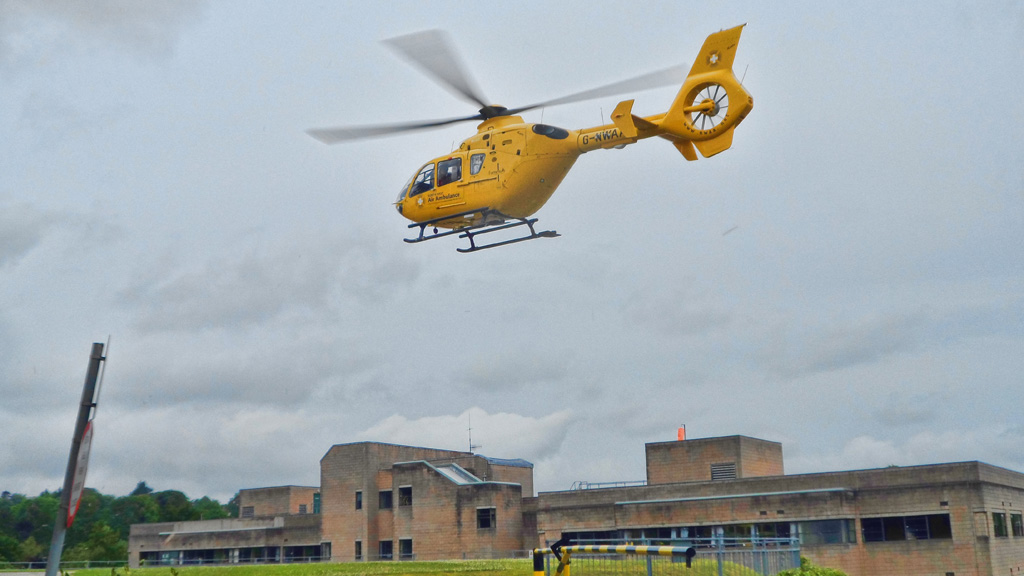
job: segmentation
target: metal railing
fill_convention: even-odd
[[[694,538],[672,541],[673,545],[656,545],[615,542],[570,544],[556,543],[549,548],[534,550],[534,576],[571,576],[570,569],[578,576],[685,576],[691,566],[706,574],[712,571],[720,576],[733,573],[741,567],[763,576],[771,576],[785,569],[800,568],[800,552],[799,543],[791,539]]]

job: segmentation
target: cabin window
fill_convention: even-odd
[[[437,185],[440,187],[461,180],[462,170],[462,158],[452,158],[438,163],[438,168]]]
[[[415,179],[409,194],[409,198],[434,189],[434,166],[432,162],[423,167]]]
[[[568,137],[568,131],[564,129],[553,126],[542,124],[534,124],[532,128],[534,133],[546,136],[553,139],[564,139]]]
[[[473,154],[470,158],[470,163],[471,175],[475,175],[479,173],[482,168],[485,158],[485,154],[481,153]]]
[[[415,176],[408,179],[403,186],[397,198],[396,203],[401,203],[405,199],[406,195],[409,191],[411,185]]]

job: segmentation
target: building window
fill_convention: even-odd
[[[362,491],[355,491],[355,510],[361,510],[363,505],[362,496]]]
[[[778,523],[762,523],[756,524],[757,536],[763,538],[790,538],[791,534],[791,527],[789,522],[780,522]]]
[[[385,491],[379,491],[379,509],[391,509],[393,506],[393,493],[390,489]]]
[[[843,519],[839,520],[827,520],[798,522],[799,539],[802,544],[812,545],[850,543],[855,541],[855,534],[852,519]]]
[[[307,505],[305,504],[300,504],[298,508],[298,513],[301,514],[307,514]]]
[[[241,510],[241,518],[250,518],[254,517],[254,506],[244,506]]]
[[[355,549],[354,547],[355,557],[354,555],[355,560],[360,560],[363,558],[362,543],[360,540],[356,540],[355,543]]]
[[[1015,513],[1010,515],[1011,523],[1012,533],[1014,537],[1024,537],[1024,516],[1019,513]]]
[[[1006,514],[1001,512],[992,512],[993,524],[994,537],[1007,537],[1008,535],[1006,519]]]
[[[477,525],[478,529],[494,529],[496,526],[496,508],[492,507],[486,508],[477,508]]]
[[[393,541],[389,540],[383,540],[379,542],[379,560],[393,560]]]
[[[873,542],[911,540],[948,539],[952,538],[949,514],[934,514],[928,515],[897,517],[862,518],[861,522],[862,536],[864,542]]]
[[[321,514],[321,493],[317,492],[313,494],[313,514]]]
[[[710,465],[712,481],[725,480],[732,480],[737,478],[736,466],[736,462],[729,462],[727,463],[719,463]]]
[[[414,558],[413,551],[413,546],[412,539],[399,539],[399,550],[400,560],[411,560]]]
[[[399,506],[411,506],[413,501],[412,498],[412,487],[410,486],[399,487]]]

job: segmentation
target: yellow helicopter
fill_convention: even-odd
[[[667,113],[643,117],[632,115],[633,99],[620,102],[613,110],[610,124],[573,131],[545,124],[525,122],[519,114],[529,110],[678,82],[686,69],[676,67],[540,103],[513,109],[487,103],[462,69],[442,32],[426,31],[385,41],[400,53],[459,96],[481,106],[478,114],[466,117],[415,123],[308,130],[309,134],[322,142],[331,143],[438,127],[465,121],[480,121],[476,132],[454,151],[427,162],[403,186],[395,203],[399,213],[413,222],[408,228],[419,228],[419,235],[404,241],[412,243],[458,234],[471,244],[458,252],[470,252],[538,238],[559,236],[555,231],[536,231],[534,214],[546,203],[581,154],[598,149],[620,148],[654,135],[669,140],[687,160],[713,156],[731,147],[734,129],[751,111],[754,101],[731,70],[735,55],[743,24],[708,36]],[[478,246],[474,237],[483,234],[526,225],[528,235]]]

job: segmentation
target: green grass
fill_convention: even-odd
[[[140,568],[128,571],[117,569],[116,576],[358,576],[362,575],[385,576],[419,575],[444,576],[532,576],[532,561],[527,559],[504,559],[500,560],[462,560],[427,562],[366,562],[298,564],[212,566],[175,566],[173,575],[169,567]],[[646,576],[646,563],[641,560],[603,565],[599,563],[588,565],[585,560],[579,559],[572,563],[572,576]],[[696,559],[688,570],[683,563],[658,563],[655,567],[655,576],[718,576],[717,561]],[[757,576],[756,571],[726,561],[723,571],[724,576]],[[74,570],[74,576],[112,576],[110,568]]]
[[[532,561],[525,559],[503,559],[499,560],[469,560],[422,562],[369,562],[218,566],[174,566],[177,576],[351,576],[366,575],[399,576],[407,574],[469,576],[532,576]],[[153,567],[130,570],[127,575],[123,569],[117,569],[117,576],[173,576],[169,567]],[[74,576],[111,576],[111,569],[74,570]]]

